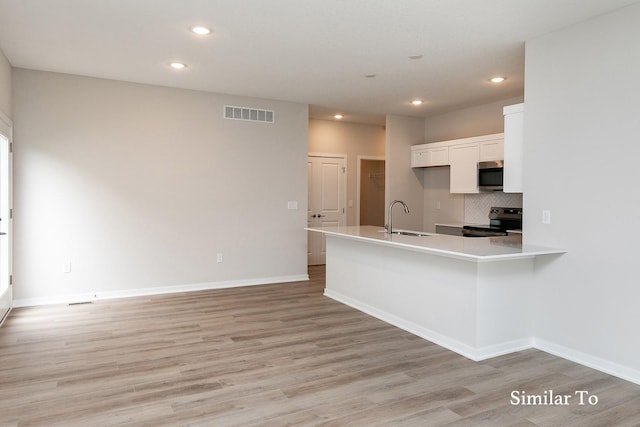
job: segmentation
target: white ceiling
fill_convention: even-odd
[[[0,47],[14,67],[42,70],[214,92],[310,103],[312,117],[327,118],[339,110],[357,121],[379,120],[386,114],[425,116],[523,95],[524,41],[633,3],[637,0],[158,0],[0,0]],[[194,36],[189,30],[194,24],[213,28],[213,33],[205,37]],[[189,66],[181,72],[169,69],[168,62],[182,61]],[[489,83],[488,78],[502,74],[508,79],[500,86]],[[407,103],[414,98],[425,99],[425,106],[413,107]],[[422,55],[421,59],[409,59],[409,55]]]

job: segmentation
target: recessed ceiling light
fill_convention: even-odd
[[[419,99],[415,99],[411,101],[411,104],[415,106],[418,106],[424,104],[424,101]]]
[[[178,62],[173,62],[169,64],[172,68],[177,70],[186,68],[186,64]]]
[[[343,115],[338,113],[339,114],[334,114],[333,118],[334,117],[336,119],[342,119],[344,116]]]
[[[376,74],[372,74],[374,73],[370,74],[367,74],[363,77],[368,78],[375,78],[376,76]]]
[[[424,56],[421,54],[414,54],[416,55],[412,55],[408,56],[409,59],[416,60],[420,59]]]
[[[490,79],[490,81],[493,83],[500,83],[506,80],[506,78],[504,77],[495,77]]]
[[[191,28],[191,31],[196,34],[202,36],[207,35],[211,33],[211,29],[201,26],[196,26]]]

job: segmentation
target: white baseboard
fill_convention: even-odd
[[[148,288],[142,288],[125,290],[107,291],[100,291],[78,294],[71,294],[56,296],[36,298],[15,299],[13,302],[13,307],[22,307],[61,304],[70,304],[94,301],[102,299],[110,299],[176,293],[229,288],[248,286],[254,286],[281,283],[305,281],[309,281],[309,276],[305,274],[301,275],[279,276],[273,277],[201,283]]]
[[[538,338],[534,338],[534,348],[577,363],[608,374],[640,385],[640,370],[630,368],[620,364],[585,353]]]
[[[532,347],[532,339],[529,338],[507,342],[496,345],[481,347],[473,347],[399,317],[366,304],[351,298],[333,290],[325,289],[324,295],[335,300],[379,319],[383,321],[450,350],[470,359],[476,361],[484,360],[501,355],[523,350]]]

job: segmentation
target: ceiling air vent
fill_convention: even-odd
[[[274,111],[270,110],[258,109],[246,107],[230,106],[224,105],[224,119],[240,120],[270,123],[274,123]]]

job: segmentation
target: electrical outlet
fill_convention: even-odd
[[[217,253],[217,259],[216,257],[217,263],[223,263],[224,259],[224,257],[222,253]]]
[[[63,272],[66,273],[71,273],[71,261],[67,261],[64,266]]]
[[[441,209],[441,203],[440,201],[436,201],[436,206],[434,207],[438,210]]]
[[[548,210],[543,210],[542,213],[542,223],[545,224],[551,224],[551,212]]]

